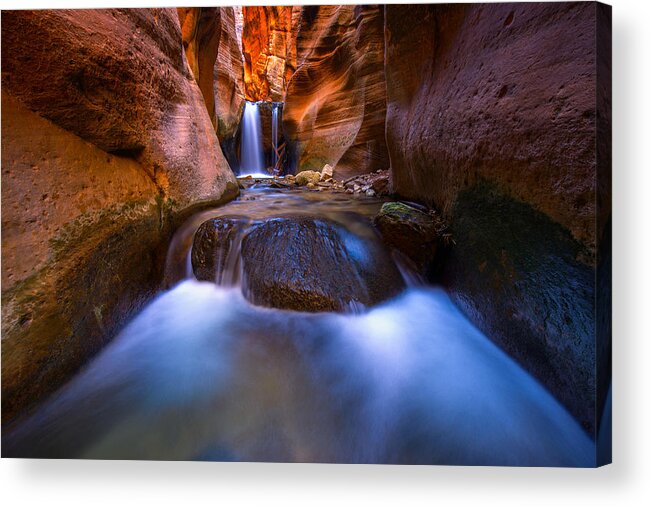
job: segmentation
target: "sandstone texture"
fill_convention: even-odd
[[[336,178],[343,179],[355,175],[388,168],[389,164],[385,141],[385,121],[386,103],[384,73],[384,38],[383,7],[366,5],[359,6],[345,5],[341,6],[304,6],[296,16],[296,68],[287,87],[286,102],[283,114],[283,130],[290,146],[290,163],[297,172],[304,170],[319,170],[326,164],[333,166]]]
[[[236,9],[232,7],[220,7],[220,32],[217,58],[213,71],[215,99],[216,131],[224,154],[232,168],[237,168],[239,165],[236,148],[236,139],[245,99],[244,72],[241,38],[238,39],[236,13]]]
[[[181,25],[183,45],[189,66],[200,89],[213,125],[216,126],[215,106],[214,73],[215,63],[217,58],[222,30],[220,8],[193,7],[194,8],[177,8],[179,19]]]
[[[295,69],[296,41],[296,31],[292,30],[293,12],[301,7],[283,6],[243,6],[242,10],[243,20],[242,44],[244,60],[246,95],[248,101],[284,101],[288,83]]]
[[[609,189],[597,207],[596,143],[598,121],[609,122],[609,104],[603,104],[598,115],[595,97],[598,53],[595,42],[599,6],[594,3],[525,4],[385,6],[386,59],[385,64],[387,102],[386,135],[395,191],[401,196],[437,207],[450,222],[455,243],[446,270],[448,284],[459,303],[481,329],[537,377],[563,402],[591,434],[595,428],[594,272],[596,247],[602,235],[603,225],[610,213]],[[599,64],[605,76],[610,74],[609,61]]]
[[[435,205],[449,213],[459,191],[481,179],[491,180],[516,198],[529,203],[571,231],[576,239],[590,246],[595,245],[595,119],[596,53],[594,45],[596,25],[595,4],[571,3],[563,4],[526,4],[411,6],[387,6],[386,13],[387,140],[396,190],[399,194]]]
[[[237,194],[236,182],[222,154],[201,93],[184,54],[179,20],[175,9],[83,10],[4,11],[2,17],[2,417],[6,423],[60,386],[119,329],[126,319],[154,294],[160,281],[166,244],[174,222],[195,207],[231,198]]]
[[[136,159],[177,208],[213,199],[222,195],[228,183],[235,181],[221,152],[216,136],[210,134],[212,127],[205,103],[184,55],[178,16],[174,9],[86,10],[7,11],[2,17],[3,67],[3,90],[23,102],[28,108],[107,152]]]

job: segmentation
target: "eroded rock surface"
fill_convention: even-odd
[[[220,44],[220,37],[222,32],[221,13],[221,8],[197,7],[177,8],[179,19],[181,25],[183,45],[190,68],[203,96],[209,115],[214,126],[216,127],[214,79],[213,75]]]
[[[241,39],[237,32],[237,24],[235,7],[220,7],[220,32],[217,60],[213,70],[213,76],[215,96],[216,131],[224,154],[232,168],[236,170],[239,166],[236,143],[236,138],[245,101],[244,70],[241,43]]]
[[[236,182],[220,150],[203,97],[186,61],[178,17],[174,9],[78,10],[3,11],[2,16],[2,381],[3,421],[11,420],[61,385],[114,335],[121,325],[154,293],[161,279],[165,246],[174,221],[192,208],[234,197],[237,192]]]
[[[224,273],[224,264],[229,269],[236,267],[242,270],[242,289],[246,298],[257,305],[308,312],[331,311],[350,311],[361,306],[371,306],[398,294],[404,286],[402,277],[387,250],[369,227],[358,226],[354,234],[338,223],[309,217],[282,217],[250,225],[245,219],[217,218],[202,224],[195,235],[193,246],[192,265],[197,279],[222,282],[225,276],[233,281],[233,274]],[[236,262],[233,256],[240,257]]]
[[[445,225],[438,215],[402,202],[388,202],[383,204],[381,210],[374,219],[374,223],[380,232],[384,241],[391,247],[405,254],[415,265],[420,272],[425,273],[432,269],[441,251],[449,240]]]
[[[17,98],[31,110],[107,152],[136,159],[177,208],[217,198],[222,195],[227,185],[236,183],[221,152],[216,136],[210,134],[212,127],[203,97],[193,78],[184,54],[178,17],[176,9],[74,10],[10,11],[4,12],[2,25],[3,57],[3,91]]]
[[[404,286],[401,276],[388,253],[372,234],[366,237],[353,234],[341,226],[324,220],[298,217],[271,220],[256,228],[243,239],[242,246],[245,296],[255,304],[302,311],[346,311],[357,305],[370,306],[397,294]]]
[[[296,47],[296,69],[288,85],[286,102],[283,114],[283,127],[285,135],[291,142],[291,160],[297,171],[306,170],[320,170],[326,164],[333,166],[335,177],[344,179],[350,176],[388,168],[388,158],[384,138],[386,104],[384,76],[384,31],[382,7],[367,5],[359,6],[346,5],[342,6],[302,6],[298,20]]]
[[[293,29],[293,11],[300,10],[300,7],[284,6],[243,6],[242,10],[244,26],[242,36],[242,43],[245,65],[246,98],[250,101],[284,101],[288,83],[295,69],[295,57],[296,33]]]

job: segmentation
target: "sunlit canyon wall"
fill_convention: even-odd
[[[207,109],[221,145],[223,152],[231,167],[237,168],[239,156],[238,145],[238,131],[245,98],[244,69],[241,34],[242,24],[241,8],[227,7],[215,8],[177,8],[182,29],[183,45],[193,75],[202,93]]]
[[[298,15],[296,34],[296,69],[288,85],[283,120],[283,129],[290,144],[291,162],[297,171],[307,169],[321,169],[326,163],[335,167],[335,177],[344,179],[350,176],[389,168],[389,162],[384,135],[386,106],[384,71],[384,33],[383,6],[362,6],[344,5],[340,6],[303,6]]]

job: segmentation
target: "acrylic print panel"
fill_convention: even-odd
[[[550,3],[305,6],[2,11],[2,453],[4,457],[592,467],[610,462],[611,394],[610,257],[610,7],[597,3]]]

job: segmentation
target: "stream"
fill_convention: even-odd
[[[371,307],[351,307],[350,311],[309,313],[254,305],[244,295],[237,243],[233,245],[214,282],[194,279],[190,252],[194,233],[203,222],[216,216],[246,218],[252,226],[281,216],[310,216],[337,223],[355,238],[370,234],[370,218],[380,210],[381,199],[279,189],[256,183],[235,202],[196,214],[177,230],[168,250],[164,290],[76,377],[3,440],[4,455],[75,458],[252,461],[559,466],[594,466],[594,444],[577,423],[543,387],[469,322],[441,287],[427,286],[396,257],[406,287],[398,295]]]

